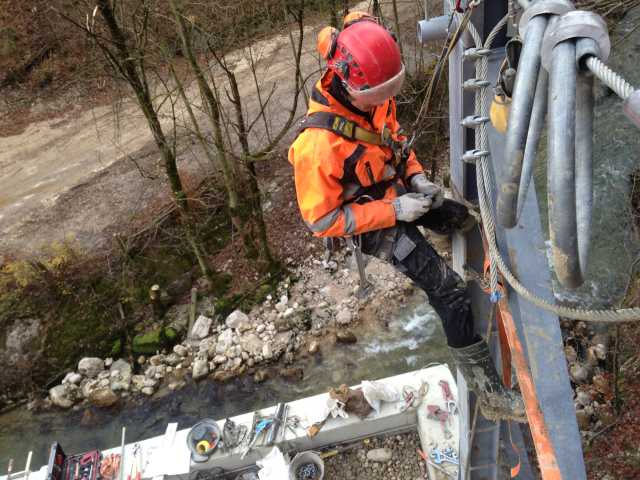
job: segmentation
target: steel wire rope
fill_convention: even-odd
[[[495,231],[495,217],[493,210],[492,189],[493,185],[488,163],[488,156],[484,156],[478,159],[479,166],[476,170],[476,179],[478,186],[478,193],[482,222],[489,249],[490,265],[495,263],[507,281],[518,294],[526,300],[539,307],[562,317],[576,320],[612,323],[635,321],[640,320],[640,308],[618,309],[582,309],[553,304],[530,291],[515,277],[507,265],[497,247]],[[624,94],[628,90],[626,81],[599,61],[593,63],[595,68],[601,69],[603,76],[607,76],[610,81],[620,86],[620,93]],[[489,107],[486,101],[486,87],[482,87],[479,91],[485,94],[476,95],[476,114],[488,117]],[[488,80],[488,60],[484,55],[476,64],[477,76],[479,80]],[[484,46],[489,49],[493,41],[508,20],[508,13],[494,28],[488,36]],[[470,22],[467,27],[478,49],[482,47],[482,41],[474,25]],[[488,146],[488,133],[483,122],[479,127],[480,147],[485,141]],[[485,101],[479,101],[478,97],[482,97]],[[591,56],[587,61],[591,60],[596,58]]]

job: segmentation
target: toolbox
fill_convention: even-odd
[[[59,443],[54,442],[51,448],[47,470],[47,475],[46,480],[97,480],[101,457],[100,451],[93,450],[79,454],[71,455],[66,455]]]

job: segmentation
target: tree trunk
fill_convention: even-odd
[[[133,90],[139,105],[145,117],[163,161],[165,172],[168,178],[172,192],[185,227],[185,232],[204,276],[210,278],[211,272],[198,245],[194,235],[189,214],[189,207],[177,167],[175,154],[168,143],[152,101],[145,77],[138,70],[136,64],[136,56],[128,47],[125,34],[122,30],[116,19],[109,0],[97,0],[98,7],[107,27],[117,53],[111,53],[110,59],[116,69],[122,73]]]
[[[207,82],[204,73],[195,56],[185,23],[184,19],[174,0],[169,1],[178,28],[178,32],[182,43],[185,55],[195,75],[204,105],[212,126],[214,135],[214,142],[216,146],[218,162],[223,174],[223,178],[229,201],[229,207],[232,223],[242,236],[247,257],[256,257],[257,250],[252,241],[246,241],[251,238],[250,216],[245,213],[246,207],[241,203],[237,183],[237,177],[232,166],[229,161],[225,147],[222,132],[220,109],[218,102],[211,88]],[[246,143],[246,134],[244,138]]]

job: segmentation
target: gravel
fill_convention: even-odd
[[[355,448],[326,459],[325,464],[325,480],[371,480],[375,479],[394,480],[416,480],[426,478],[421,470],[420,461],[416,449],[421,446],[417,432],[411,432],[406,434],[383,437],[374,437],[364,440]],[[392,453],[391,461],[384,463],[374,462],[367,459],[367,452],[379,448],[389,449]]]

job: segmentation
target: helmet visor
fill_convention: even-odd
[[[398,94],[402,87],[405,76],[405,67],[402,65],[400,72],[385,82],[372,88],[370,88],[359,90],[354,89],[347,84],[345,86],[347,91],[351,97],[361,103],[371,105],[379,105]]]

